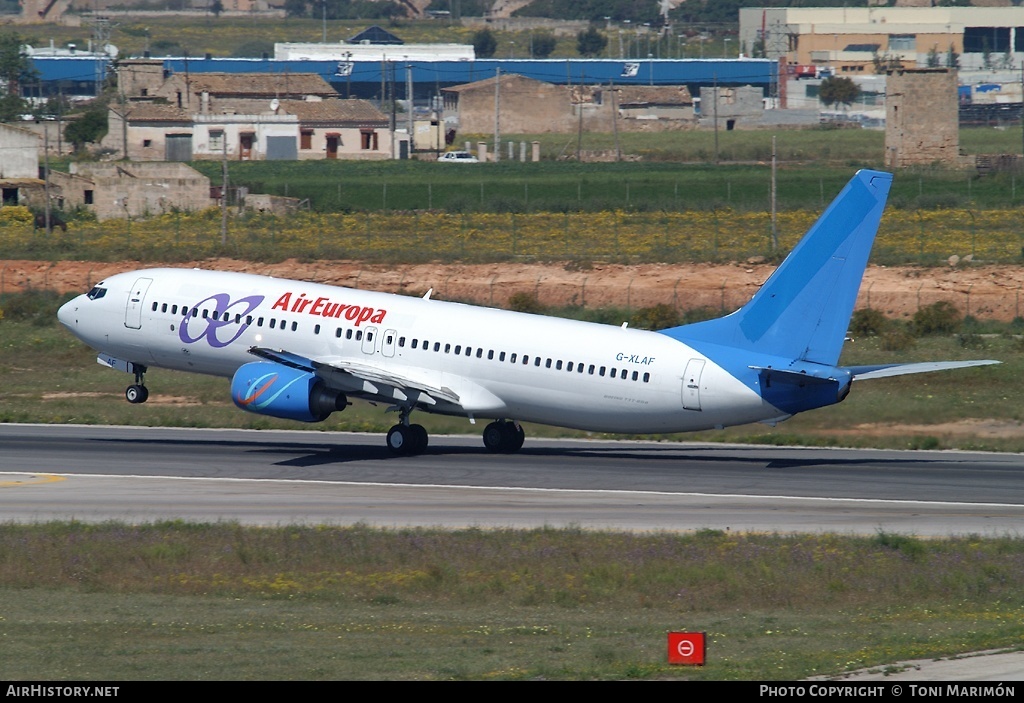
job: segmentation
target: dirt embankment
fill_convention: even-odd
[[[550,264],[430,264],[385,266],[346,261],[300,262],[293,260],[272,264],[217,259],[178,265],[182,268],[194,267],[256,273],[387,292],[422,293],[433,287],[435,298],[502,306],[514,292],[535,293],[543,304],[600,307],[641,308],[664,302],[683,310],[702,306],[730,311],[745,303],[774,269],[765,264],[650,264],[633,266],[602,264],[583,269]],[[963,312],[980,318],[1008,321],[1023,314],[1024,266],[971,266],[932,268],[905,267],[868,267],[860,292],[857,307],[873,307],[894,318],[910,318],[918,308],[944,299],[953,303]],[[0,294],[36,289],[56,290],[61,293],[83,291],[108,275],[144,267],[137,262],[10,261],[0,262]]]

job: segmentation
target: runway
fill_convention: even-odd
[[[1020,535],[1024,524],[1024,456],[959,452],[855,450],[679,443],[528,439],[523,451],[514,455],[490,455],[477,437],[432,436],[429,451],[418,457],[392,457],[376,434],[36,425],[0,425],[0,520],[23,522],[54,520],[151,522],[166,519],[239,522],[245,524],[365,524],[389,527],[414,526],[512,528],[545,526],[654,531],[727,530],[732,531],[872,533],[883,531],[930,536],[963,535]]]

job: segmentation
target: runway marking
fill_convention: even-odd
[[[0,481],[0,488],[7,488],[28,486],[62,482],[67,480],[66,475],[50,474],[29,474],[25,472],[0,472],[0,475],[33,476],[28,480],[20,480]]]
[[[74,473],[47,474],[59,481],[69,478],[136,479],[209,482],[330,485],[338,486],[416,489],[440,489],[483,490],[504,492],[551,493],[644,496],[761,500],[816,501],[835,503],[860,503],[889,505],[1012,508],[1024,509],[1024,505],[1017,503],[997,503],[860,498],[854,497],[830,497],[796,496],[772,494],[732,494],[616,489],[580,489],[494,486],[480,486],[457,484],[421,484],[295,479],[212,477],[190,477],[159,475],[117,475]],[[0,472],[0,476],[7,475],[26,475],[22,473]]]

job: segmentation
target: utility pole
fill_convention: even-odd
[[[776,146],[776,138],[773,134],[772,141],[771,184],[771,234],[772,252],[776,251],[778,247],[777,222],[777,184],[776,177],[777,169]]]
[[[617,123],[618,112],[617,103],[617,95],[612,81],[610,81],[609,88],[611,96],[611,100],[613,128],[616,150],[616,162],[620,162],[622,156]]]
[[[44,169],[45,175],[44,186],[45,208],[45,233],[48,238],[51,234],[52,230],[51,219],[50,172],[49,174],[48,155],[49,150],[48,143],[48,139],[49,127],[48,123],[44,123]]]
[[[496,67],[495,96],[495,122],[494,141],[493,158],[496,163],[500,160],[500,83],[501,69]]]
[[[718,128],[718,97],[717,74],[713,74],[713,87],[714,98],[713,109],[714,131],[714,144],[715,160],[716,166],[719,162],[719,151]]]
[[[227,151],[227,132],[225,123],[225,128],[222,134],[222,202],[221,243],[222,247],[226,247],[227,242],[228,204],[228,174]]]
[[[406,69],[406,87],[407,109],[407,123],[409,151],[409,156],[411,159],[414,148],[414,100],[413,89],[412,68],[411,64],[407,64]]]

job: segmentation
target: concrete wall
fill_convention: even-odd
[[[209,178],[181,163],[150,163],[125,162],[121,163],[71,163],[71,175],[93,182],[92,205],[87,207],[94,211],[99,220],[150,216],[175,209],[196,210],[211,206]],[[65,196],[70,202],[75,196],[69,192]],[[74,182],[68,182],[68,188],[72,187]]]
[[[37,135],[29,131],[16,127],[0,124],[0,178],[8,179],[19,178],[39,178],[39,153],[42,142]]]

